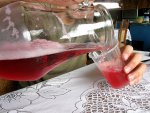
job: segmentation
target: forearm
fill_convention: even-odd
[[[0,0],[0,7],[1,7],[10,3],[18,1],[32,2],[43,2],[56,5],[61,6],[68,6],[73,4],[77,4],[81,2],[82,1],[84,0]]]
[[[0,0],[0,7],[2,7],[10,3],[18,1],[19,0]]]
[[[22,0],[4,0],[0,0],[0,7],[2,7],[8,4],[13,2],[22,1]],[[40,0],[23,0],[24,1],[29,2],[38,1]]]

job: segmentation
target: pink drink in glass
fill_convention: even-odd
[[[127,75],[124,71],[124,62],[121,57],[120,49],[119,48],[117,43],[112,49],[110,49],[107,51],[103,53],[98,53],[90,54],[90,56],[94,61],[98,67],[102,74],[106,79],[110,85],[114,88],[119,89],[117,88],[121,88],[125,86],[129,83]]]
[[[129,83],[127,76],[127,74],[122,70],[124,69],[118,70],[113,69],[115,68],[108,68],[107,70],[103,70],[101,71],[103,75],[107,80],[109,83],[109,85],[110,83],[112,87],[117,89],[120,88],[124,87],[125,86]]]

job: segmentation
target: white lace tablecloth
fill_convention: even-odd
[[[23,89],[0,96],[0,113],[150,113],[150,73],[148,70],[144,75],[144,77],[140,84],[132,86],[128,86],[124,88],[120,89],[112,89],[109,85],[101,75],[99,71],[96,67],[94,63],[90,65],[74,71],[49,80]]]
[[[132,41],[132,39],[131,34],[129,28],[127,31],[126,39],[130,41]],[[114,36],[117,40],[118,39],[118,35],[119,29],[114,29]]]

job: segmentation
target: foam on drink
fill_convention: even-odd
[[[17,59],[28,58],[41,56],[51,54],[53,54],[64,51],[66,50],[65,46],[57,42],[49,41],[41,39],[36,39],[38,40],[35,40],[31,42],[1,42],[0,45],[1,45],[0,48],[0,60],[8,60]]]

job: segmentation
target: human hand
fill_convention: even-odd
[[[121,49],[122,53],[122,57],[125,62],[125,66],[124,69],[125,73],[129,74],[128,75],[128,79],[131,86],[132,85],[138,83],[139,83],[143,76],[143,74],[145,71],[147,66],[143,63],[141,62],[142,56],[142,55],[137,53],[133,53],[133,47],[128,45],[126,46],[125,47]]]

